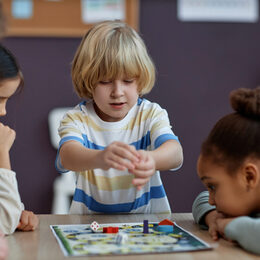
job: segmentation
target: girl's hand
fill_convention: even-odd
[[[100,163],[102,167],[101,168],[105,170],[109,170],[107,169],[112,168],[122,171],[129,169],[127,170],[133,170],[135,167],[135,163],[139,162],[140,157],[134,146],[129,145],[122,142],[114,142],[107,146],[106,148],[101,154]]]
[[[9,151],[12,146],[15,139],[16,135],[15,131],[10,128],[9,127],[4,125],[1,122],[0,125],[0,151],[4,151],[9,152]]]
[[[230,223],[233,219],[234,221],[234,218],[220,218],[216,220],[217,228],[218,232],[220,233],[223,238],[225,238],[224,232],[226,225]]]
[[[7,258],[8,254],[8,245],[6,239],[5,240],[4,235],[1,231],[0,233],[0,260],[5,260]]]
[[[134,186],[136,186],[138,190],[141,190],[144,185],[149,181],[151,177],[155,172],[156,170],[155,161],[154,159],[148,151],[140,150],[139,149],[140,160],[139,162],[135,164],[135,168],[131,170],[128,171],[133,174],[135,177],[132,182]]]
[[[18,223],[17,229],[23,231],[32,231],[36,229],[39,223],[39,220],[37,216],[32,212],[31,211],[23,210],[21,215],[19,225]]]
[[[222,213],[218,213],[217,210],[211,210],[205,217],[205,222],[207,225],[209,229],[209,233],[213,240],[218,240],[219,236],[222,236],[222,232],[221,234],[218,229],[217,221],[221,219],[224,219],[224,215]]]

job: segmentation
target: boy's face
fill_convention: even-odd
[[[122,120],[127,114],[132,107],[136,104],[138,97],[138,87],[135,79],[120,78],[115,80],[104,80],[99,82],[92,93],[96,112],[103,121],[114,122]]]
[[[198,176],[209,191],[209,204],[216,206],[216,210],[228,216],[232,217],[246,215],[250,215],[252,212],[254,207],[253,203],[254,199],[251,192],[248,189],[248,187],[241,171],[243,170],[238,170],[238,172],[232,175],[228,174],[227,170],[223,167],[217,165],[208,160],[203,159],[200,155],[197,166]]]

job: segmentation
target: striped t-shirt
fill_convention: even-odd
[[[147,100],[139,98],[137,102],[123,119],[117,122],[107,122],[100,119],[96,113],[92,101],[88,102],[84,101],[71,110],[66,113],[61,122],[59,130],[59,134],[61,138],[59,147],[67,141],[73,140],[77,141],[87,148],[92,149],[104,150],[109,144],[115,141],[120,141],[134,146],[138,150],[153,150],[157,148],[167,140],[178,140],[178,137],[172,132],[167,112],[158,105]],[[120,171],[112,168],[106,171],[101,169],[88,170],[76,173],[76,187],[70,210],[70,214],[107,213],[162,213],[171,212],[168,200],[158,171],[151,177],[149,182],[139,191],[132,184],[133,174],[128,173],[128,171]],[[58,151],[56,162],[56,167],[60,173],[68,171],[61,165]]]

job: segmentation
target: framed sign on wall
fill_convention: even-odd
[[[7,22],[7,36],[16,36],[69,37],[80,37],[95,23],[104,20],[110,20],[119,19],[124,21],[138,31],[139,9],[139,0],[3,0],[3,7]]]

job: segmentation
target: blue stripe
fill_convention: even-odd
[[[68,141],[72,141],[73,140],[79,142],[83,145],[84,145],[84,142],[81,138],[73,136],[68,136],[63,138],[62,138],[59,143],[59,147],[60,149],[61,145]]]
[[[133,202],[117,204],[103,204],[98,202],[90,196],[86,194],[83,190],[77,189],[76,188],[75,193],[73,199],[75,201],[80,202],[84,204],[91,210],[96,212],[105,213],[116,213],[131,212],[131,211],[148,204],[151,199],[158,199],[166,197],[166,194],[164,189],[162,185],[160,186],[151,187],[150,192],[147,192],[143,194],[140,198],[138,198]]]
[[[172,134],[162,134],[164,135],[160,135],[155,141],[155,145],[154,143],[155,149],[156,149],[160,146],[165,142],[168,140],[175,140],[179,142],[179,141],[178,137]]]
[[[87,136],[88,135],[83,134],[82,135],[84,139],[84,146],[90,149],[103,150],[106,148],[106,147],[98,145],[90,141],[89,140]]]
[[[63,167],[60,162],[60,160],[59,151],[58,151],[55,162],[55,166],[56,170],[60,173],[64,173],[70,171],[64,168]]]
[[[90,149],[103,150],[107,147],[103,146],[101,146],[94,143],[90,141],[89,140],[87,136],[88,135],[82,134],[84,141],[80,138],[72,136],[69,136],[62,139],[61,140],[59,144],[59,147],[61,147],[61,145],[67,141],[72,140],[78,141],[79,142],[86,147]],[[151,143],[150,135],[150,131],[149,130],[145,136],[144,136],[139,140],[130,144],[131,145],[136,146],[134,147],[138,150],[143,149],[141,150],[146,150],[147,148]]]
[[[137,103],[138,106],[140,106],[144,99],[140,98],[138,98]]]
[[[83,101],[79,103],[79,107],[81,111],[83,111],[82,108],[82,106],[86,106],[86,101]]]
[[[139,149],[146,150],[149,145],[151,144],[150,131],[148,131],[146,135],[141,138],[142,139],[135,142],[131,143],[131,145],[135,146],[136,150],[141,150]]]

